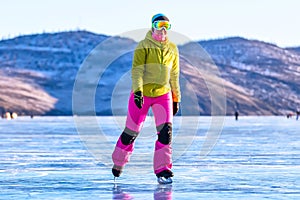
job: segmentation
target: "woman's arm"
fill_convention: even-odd
[[[133,60],[131,73],[132,83],[132,88],[133,92],[135,92],[139,91],[143,92],[143,78],[145,66],[146,54],[146,50],[143,46],[142,43],[139,43],[135,50]]]
[[[181,96],[179,80],[180,71],[179,62],[179,55],[177,47],[175,47],[174,51],[175,57],[174,59],[172,68],[170,73],[170,84],[172,92],[173,100],[173,102],[180,102],[181,100]]]

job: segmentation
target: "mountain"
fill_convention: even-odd
[[[48,95],[52,101],[48,103],[46,107],[41,110],[40,107],[45,107],[38,102],[45,102],[43,95],[36,95],[34,99],[13,88],[10,90],[2,90],[7,87],[3,84],[0,85],[0,90],[1,100],[0,107],[3,110],[14,111],[26,114],[68,115],[72,115],[72,90],[77,71],[81,63],[93,48],[109,36],[99,35],[84,31],[75,31],[73,32],[66,32],[50,34],[41,34],[22,36],[7,40],[0,41],[0,70],[1,76],[0,81],[5,82],[18,88],[24,85],[28,85],[32,87],[38,87],[40,91]],[[19,98],[17,107],[11,101]],[[32,99],[32,106],[28,106],[28,99]],[[7,77],[11,78],[8,81]]]
[[[72,115],[75,108],[75,114],[92,114],[96,111],[97,115],[122,115],[126,113],[128,93],[131,86],[130,73],[133,51],[137,43],[128,38],[106,36],[85,31],[69,31],[71,32],[48,33],[22,36],[0,41],[0,111],[13,111],[20,114],[49,115]],[[231,116],[237,109],[241,115],[280,115],[295,111],[300,106],[300,47],[290,48],[281,48],[273,44],[237,37],[193,42],[179,46],[181,70],[181,84],[183,96],[182,108],[181,112],[187,115],[208,115],[225,113]]]
[[[248,40],[236,37],[219,40],[200,42],[203,47],[209,53],[216,64],[220,69],[223,78],[233,84],[242,88],[246,99],[252,99],[256,101],[252,104],[246,103],[242,101],[238,101],[240,107],[242,102],[244,107],[240,109],[242,113],[245,108],[248,111],[244,114],[283,114],[290,111],[294,111],[300,106],[300,86],[299,88],[300,80],[300,55],[291,50],[283,49],[275,45],[253,40]],[[227,92],[228,100],[228,106],[231,107],[231,101],[237,97]],[[252,107],[247,108],[250,104]]]

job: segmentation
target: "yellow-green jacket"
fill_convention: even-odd
[[[161,42],[156,41],[152,37],[152,33],[153,32],[149,31],[146,36],[137,46],[134,53],[131,75],[132,81],[132,89],[134,92],[139,91],[143,92],[144,96],[151,97],[157,97],[165,94],[172,90],[173,102],[180,102],[181,98],[179,82],[179,55],[178,50],[176,45],[168,40]]]

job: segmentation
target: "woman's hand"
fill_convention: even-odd
[[[177,111],[178,113],[179,107],[179,102],[173,102],[173,115],[176,115]]]
[[[144,102],[143,97],[143,93],[140,91],[138,91],[134,93],[134,101],[137,107],[140,109],[142,108]]]

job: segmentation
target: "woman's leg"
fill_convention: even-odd
[[[157,97],[152,107],[155,119],[156,126],[157,130],[158,138],[155,144],[154,161],[153,160],[154,173],[157,174],[166,170],[171,172],[172,164],[172,149],[171,145],[172,135],[172,128],[173,114],[172,99],[171,92],[162,96]]]
[[[116,144],[114,151],[112,155],[112,159],[114,164],[113,169],[117,170],[120,172],[128,162],[133,151],[134,147],[134,141],[138,135],[142,127],[146,117],[148,111],[150,107],[150,103],[148,98],[144,96],[144,103],[142,108],[140,109],[135,105],[134,100],[134,94],[132,93],[131,92],[128,104],[128,110],[126,122],[126,126],[124,130],[120,136]]]

